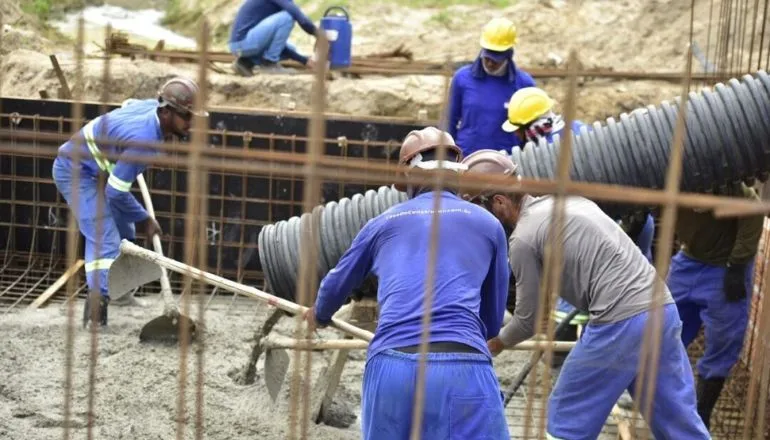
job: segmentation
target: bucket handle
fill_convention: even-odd
[[[344,8],[340,6],[330,6],[324,13],[324,17],[328,16],[330,11],[334,10],[338,10],[342,12],[347,20],[349,21],[349,15],[345,8]]]

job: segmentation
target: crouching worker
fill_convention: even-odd
[[[108,277],[110,267],[118,254],[121,239],[133,240],[135,236],[135,223],[144,223],[147,236],[161,233],[160,227],[130,192],[133,182],[147,167],[146,163],[135,162],[137,157],[153,157],[159,152],[148,144],[162,141],[174,135],[181,137],[189,135],[195,99],[199,89],[194,81],[184,78],[174,78],[164,84],[155,99],[133,102],[96,118],[84,126],[77,135],[62,145],[53,164],[52,173],[56,187],[66,201],[77,221],[79,229],[85,239],[85,269],[89,296],[84,309],[84,326],[91,324],[106,326],[109,300]],[[106,177],[106,186],[99,185],[99,175]],[[112,163],[107,156],[117,156],[118,160]],[[77,163],[72,157],[77,151],[80,159]],[[73,179],[77,174],[78,178],[76,188]],[[92,309],[91,304],[99,305]]]
[[[409,200],[394,206],[365,224],[336,266],[322,280],[314,307],[305,315],[310,328],[328,325],[351,291],[370,273],[378,277],[379,319],[374,338],[369,347],[362,388],[362,427],[364,439],[409,439],[417,380],[423,314],[432,313],[424,388],[426,393],[421,432],[424,439],[508,439],[509,435],[499,385],[485,341],[497,334],[502,324],[508,290],[507,239],[501,224],[484,209],[462,200],[454,191],[445,189],[440,194],[438,250],[430,311],[423,308],[434,210],[434,188],[396,185],[397,189],[408,192]],[[439,167],[460,172],[462,153],[450,135],[432,126],[407,134],[400,149],[399,162],[407,170],[414,168],[433,170]],[[436,153],[439,147],[446,147],[447,160],[439,164]]]
[[[228,45],[231,53],[237,57],[232,69],[238,74],[244,76],[252,76],[254,67],[278,73],[291,71],[280,66],[279,61],[289,59],[299,62],[309,68],[313,67],[313,59],[300,54],[292,44],[288,43],[289,36],[296,21],[307,34],[315,36],[317,29],[313,22],[306,16],[292,0],[245,0],[238,11],[234,20]]]
[[[648,320],[656,271],[621,227],[593,202],[581,197],[568,197],[565,205],[564,242],[556,244],[563,247],[563,270],[560,296],[577,309],[589,311],[589,320],[581,338],[567,356],[548,403],[547,435],[549,439],[577,440],[597,438],[614,404],[625,389],[634,394],[642,347],[642,340]],[[524,194],[509,195],[494,191],[466,194],[469,200],[487,208],[511,232],[509,257],[512,271],[517,282],[516,305],[512,319],[497,336],[488,341],[490,351],[494,355],[533,336],[538,325],[536,318],[540,301],[539,291],[554,204],[553,196],[535,197]],[[650,424],[653,434],[660,439],[710,439],[709,434],[697,413],[692,372],[681,338],[682,324],[670,293],[667,288],[664,292],[661,347]],[[516,175],[516,165],[504,153],[488,150],[474,153],[464,160],[468,173]]]

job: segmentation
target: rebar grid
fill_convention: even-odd
[[[233,248],[240,264],[244,253],[256,249],[255,244],[248,244],[245,231],[248,226],[257,227],[299,212],[309,212],[321,199],[321,181],[338,178],[342,182],[343,173],[365,182],[392,180],[432,184],[435,191],[453,184],[489,188],[495,185],[513,192],[556,193],[558,201],[568,194],[592,195],[596,199],[629,202],[655,203],[663,205],[661,240],[656,255],[657,271],[664,274],[668,264],[667,252],[672,246],[676,208],[682,206],[710,207],[729,215],[742,215],[753,212],[763,212],[768,208],[761,204],[742,204],[724,198],[678,194],[677,181],[681,166],[681,153],[684,126],[682,110],[673,139],[672,157],[665,192],[627,188],[614,188],[604,185],[581,185],[568,182],[570,141],[563,145],[559,162],[559,179],[555,182],[523,182],[514,188],[505,179],[462,178],[455,182],[445,173],[415,173],[408,177],[394,177],[399,169],[386,164],[379,166],[356,163],[343,154],[343,159],[322,157],[322,147],[330,141],[323,136],[325,117],[323,106],[325,72],[321,61],[315,73],[314,98],[310,136],[305,140],[311,145],[302,152],[296,148],[297,137],[289,137],[292,144],[288,154],[250,154],[245,142],[242,150],[206,149],[206,133],[198,127],[206,125],[206,118],[195,117],[192,143],[186,148],[187,156],[175,150],[169,161],[154,160],[150,162],[170,166],[172,183],[166,187],[149,179],[155,198],[169,197],[168,207],[158,212],[175,237],[182,229],[184,238],[175,242],[184,244],[171,251],[172,255],[184,254],[184,261],[205,271],[207,266],[216,267],[216,271],[244,282],[261,281],[255,268],[251,272],[244,267],[224,268],[225,248]],[[20,303],[55,277],[56,271],[73,265],[77,259],[78,233],[74,216],[63,214],[64,221],[55,213],[56,225],[41,224],[44,210],[54,208],[66,212],[66,207],[55,192],[42,196],[45,185],[50,186],[51,180],[38,174],[38,170],[54,153],[45,153],[37,141],[14,144],[14,122],[4,132],[11,141],[2,150],[15,153],[3,156],[0,166],[2,188],[10,188],[9,196],[0,195],[0,212],[10,214],[0,225],[7,227],[4,256],[0,261],[0,301]],[[770,309],[763,294],[770,276],[770,272],[758,276],[758,299],[752,303],[752,324],[747,344],[747,354],[732,379],[715,417],[717,421],[716,431],[728,438],[762,438],[765,434],[770,351],[770,345],[765,337],[770,329]],[[722,3],[719,44],[718,51],[722,71],[739,71],[743,62],[742,54],[749,2],[739,2],[736,8],[731,1]],[[311,351],[296,351],[291,387],[292,401],[289,417],[289,438],[308,438],[309,419]],[[552,386],[547,368],[542,379],[538,382],[538,374],[532,374],[525,405],[508,407],[515,428],[523,417],[524,436],[514,438],[529,438],[530,427],[538,426],[537,438],[543,438],[546,400]],[[312,224],[302,235],[301,281],[298,285],[300,304],[309,305],[318,282],[316,272],[309,269],[316,253],[317,224]],[[178,398],[176,402],[176,437],[186,438],[191,421],[187,414],[187,358],[191,342],[182,337],[179,354]],[[83,22],[81,18],[75,52],[77,60],[76,80],[74,86],[73,117],[71,121],[57,120],[59,132],[76,133],[84,122],[82,100]],[[203,386],[205,375],[204,353],[206,345],[205,332],[198,343],[196,363],[194,434],[197,439],[205,437],[205,422]],[[558,291],[560,272],[560,248],[557,244],[563,216],[557,213],[552,235],[554,255],[549,260],[541,294],[544,304],[553,304],[553,292]],[[72,400],[72,345],[75,328],[74,301],[69,301],[65,370],[65,415],[64,438],[72,436],[69,422]],[[232,222],[239,227],[238,241],[218,239],[213,251],[209,245],[207,224],[218,221],[224,229],[225,202],[240,203],[239,218]],[[93,403],[98,387],[98,331],[92,327],[88,396],[88,437],[93,438],[94,419],[96,408]],[[188,273],[181,281],[187,294],[182,296],[183,313],[189,314],[192,294],[198,301],[198,320],[203,324],[205,317],[203,278]],[[202,188],[211,185],[211,171],[223,169],[226,161],[247,163],[233,163],[220,176],[221,181],[233,176],[242,177],[242,190],[240,196],[225,195],[223,184],[216,198]],[[206,83],[208,26],[203,20],[199,37],[200,70],[198,80],[202,90],[196,109],[206,108]],[[247,179],[255,175],[265,176],[271,189],[267,197],[247,197]],[[658,356],[659,320],[651,319],[644,347],[645,354],[653,359]],[[576,52],[572,52],[570,65],[573,73],[567,96],[567,127],[574,116]],[[262,220],[247,220],[249,203],[266,203],[269,214]],[[42,231],[49,233],[51,243],[66,244],[66,261],[62,262],[53,244],[46,253],[36,252],[46,240]],[[273,196],[272,186],[280,183],[273,178],[277,176],[296,178],[283,180],[290,195],[284,199]],[[421,378],[424,378],[424,361],[427,345],[427,330],[431,317],[425,313],[424,336],[421,345]],[[18,161],[32,160],[33,176],[18,175]],[[434,215],[432,225],[431,261],[435,260],[438,216]],[[28,184],[36,197],[29,204],[15,198]],[[540,321],[546,322],[546,337],[552,338],[553,324],[544,317],[551,306],[540,308]],[[424,384],[419,380],[414,419],[419,420],[422,415],[421,390]],[[67,282],[67,297],[78,294],[80,283],[73,277]],[[692,57],[688,52],[684,91],[689,90]],[[654,378],[656,365],[654,361],[644,361],[640,366],[643,377],[647,368],[652,368],[650,375]],[[19,229],[31,229],[30,243],[20,243]],[[429,309],[432,292],[430,274],[425,293],[425,308]],[[31,132],[37,132],[44,118],[31,116],[34,125]],[[188,193],[183,207],[177,207],[179,193]],[[302,333],[301,318],[298,314],[295,331],[298,338]],[[109,59],[105,58],[105,85],[109,83]],[[277,138],[270,135],[262,135],[270,142],[269,153],[274,152],[273,143]],[[411,438],[419,438],[419,423],[415,423]],[[763,269],[769,253],[766,246],[761,256]],[[303,194],[302,201],[296,199],[300,181]],[[551,348],[545,348],[545,359],[550,359],[553,353]],[[287,212],[274,213],[278,206],[288,206]],[[19,147],[31,146],[39,146],[21,153]],[[291,168],[278,166],[282,161],[294,164]],[[649,414],[650,406],[634,410]],[[365,170],[356,175],[352,170],[357,166]],[[435,266],[430,263],[425,273],[431,274]],[[177,181],[184,181],[185,176],[187,185],[180,189]],[[632,432],[632,438],[646,435],[642,432]],[[640,386],[637,392],[652,392],[651,386],[644,390]],[[321,36],[319,47],[324,48],[327,43]],[[741,36],[735,36],[735,27],[744,32]],[[270,165],[255,163],[249,160],[263,160]],[[220,133],[225,146],[228,134]],[[369,143],[363,140],[364,150],[369,151]],[[755,1],[753,18],[760,6]],[[31,224],[25,223],[24,218],[34,218]],[[388,162],[387,157],[376,159],[366,159]],[[213,201],[220,201],[216,208],[211,209]],[[652,307],[653,317],[657,311],[660,307]],[[751,49],[752,54],[754,41],[752,30]],[[663,290],[659,284],[655,289],[659,293]],[[753,60],[749,56],[748,62],[750,69]],[[3,115],[10,120],[16,115]],[[73,158],[76,163],[81,159],[77,155]],[[72,206],[77,206],[77,200],[71,201]],[[158,177],[150,170],[149,176]],[[441,148],[440,157],[446,153]]]

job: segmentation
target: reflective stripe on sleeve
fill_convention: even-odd
[[[84,139],[91,154],[98,166],[101,170],[109,173],[113,170],[114,164],[110,163],[102,154],[95,140],[94,131],[95,120],[92,120],[83,127],[82,131]]]
[[[109,178],[107,183],[112,187],[117,190],[123,192],[129,192],[131,188],[132,182],[127,182],[119,178],[113,174],[110,174]]]

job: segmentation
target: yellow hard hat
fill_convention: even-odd
[[[517,39],[517,33],[516,28],[513,22],[504,18],[494,18],[487,23],[483,28],[480,40],[481,47],[488,50],[502,52],[510,49],[515,46]]]
[[[544,90],[536,87],[525,87],[515,92],[510,99],[508,105],[508,119],[502,124],[502,129],[507,132],[515,132],[519,127],[530,123],[552,110],[555,103]]]

